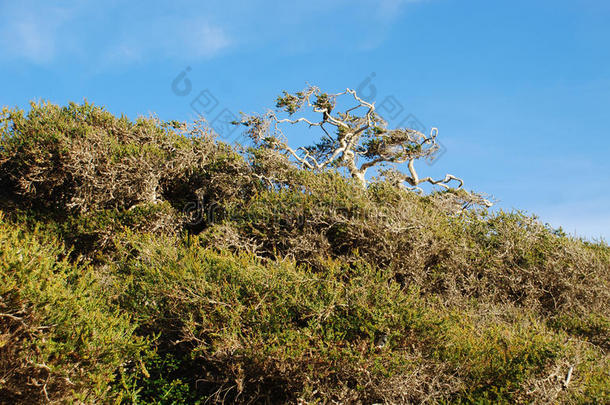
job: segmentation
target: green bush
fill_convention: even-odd
[[[364,190],[338,175],[330,173],[315,175],[309,173],[277,190],[271,189],[258,193],[246,203],[229,205],[223,222],[204,231],[205,242],[240,250],[249,250],[263,257],[289,257],[315,268],[321,268],[325,258],[330,257],[349,263],[357,257],[372,265],[393,269],[397,280],[406,285],[415,284],[425,292],[444,295],[448,299],[470,297],[497,302],[511,302],[550,314],[557,312],[584,313],[595,311],[610,316],[610,280],[608,248],[602,245],[588,246],[581,241],[557,235],[533,218],[520,213],[469,211],[454,215],[439,208],[437,202],[442,193],[423,198],[379,182]]]
[[[208,154],[211,142],[209,137],[189,137],[155,118],[140,118],[135,123],[123,116],[118,118],[101,108],[85,102],[82,106],[72,103],[65,108],[48,103],[31,104],[31,109],[26,115],[23,110],[4,110],[0,123],[0,183],[7,194],[16,196],[31,205],[81,213],[96,209],[112,208],[126,209],[143,202],[153,203],[159,201],[163,193],[172,193],[174,188],[184,187],[185,176],[195,174]]]
[[[125,363],[136,359],[143,341],[133,335],[134,328],[127,315],[111,304],[92,268],[83,263],[77,266],[66,261],[67,252],[52,238],[39,232],[27,233],[2,221],[0,225],[0,348],[0,398],[2,403],[38,403],[71,399],[87,402],[104,401],[108,399],[108,391],[116,373]]]
[[[0,121],[0,353],[0,403],[281,403],[421,403],[606,403],[610,397],[608,340],[610,312],[610,248],[602,242],[579,241],[520,212],[494,212],[472,205],[472,194],[452,190],[420,196],[382,180],[372,181],[366,189],[334,171],[314,172],[295,167],[285,154],[262,146],[245,149],[216,142],[205,127],[141,118],[134,122],[87,103],[63,107],[34,103],[29,112],[4,109]]]
[[[442,302],[426,299],[415,289],[405,289],[393,281],[393,273],[373,268],[365,264],[351,265],[327,259],[323,271],[313,271],[289,261],[263,263],[250,255],[214,251],[197,245],[183,246],[179,240],[136,238],[130,240],[132,256],[118,263],[116,272],[124,277],[116,283],[122,293],[121,306],[140,316],[140,333],[161,337],[156,341],[162,361],[171,364],[153,379],[139,378],[146,394],[137,400],[147,403],[159,398],[160,392],[175,386],[183,398],[250,402],[338,401],[343,402],[417,402],[426,399],[461,401],[528,401],[561,396],[561,381],[545,381],[553,370],[572,360],[572,349],[599,358],[601,351],[579,348],[566,342],[564,336],[549,329],[529,311],[525,314],[514,306],[504,306],[502,319],[482,314],[497,307],[477,306],[447,307]],[[377,347],[383,335],[387,341],[383,347]],[[152,366],[158,370],[159,357]]]

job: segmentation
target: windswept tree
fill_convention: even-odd
[[[349,88],[342,92],[334,94],[323,93],[318,87],[310,86],[304,90],[293,94],[285,91],[277,98],[276,109],[260,115],[242,115],[241,123],[247,127],[246,133],[258,144],[288,153],[304,168],[319,171],[329,168],[343,168],[364,187],[366,187],[366,173],[371,168],[376,167],[389,178],[409,188],[421,191],[419,185],[425,182],[448,189],[452,188],[450,184],[453,180],[459,189],[463,184],[462,180],[450,174],[440,179],[419,176],[415,168],[415,160],[430,158],[440,149],[437,142],[438,129],[432,127],[429,136],[410,128],[388,128],[387,122],[376,112],[375,105],[360,98],[355,91]],[[321,139],[313,145],[296,148],[289,146],[282,127],[288,124],[304,124],[310,128],[317,127],[321,130]],[[396,170],[396,165],[407,163],[408,174]]]

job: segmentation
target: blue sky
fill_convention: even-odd
[[[196,116],[190,103],[208,96],[209,121],[224,111],[260,112],[272,105],[277,94],[284,90],[297,91],[310,82],[330,92],[359,87],[374,97],[378,105],[389,99],[399,103],[397,118],[389,122],[398,126],[409,115],[426,128],[437,127],[446,152],[431,166],[420,164],[420,174],[439,176],[449,172],[464,178],[467,188],[492,194],[503,209],[522,209],[580,236],[610,239],[610,2],[605,0],[538,1],[440,0],[337,0],[297,2],[275,1],[104,1],[0,1],[0,105],[27,107],[29,101],[43,99],[62,104],[85,99],[132,117],[154,113],[163,119],[191,120]],[[172,91],[172,82],[183,71],[192,85],[189,93],[181,96]],[[293,141],[301,144],[314,134],[305,132]]]

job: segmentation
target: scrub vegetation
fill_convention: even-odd
[[[416,192],[412,173],[397,180],[395,168],[373,179],[340,170],[354,155],[314,168],[311,156],[334,156],[332,138],[300,153],[276,138],[257,136],[251,146],[232,146],[216,140],[204,123],[163,122],[154,117],[130,120],[88,103],[62,106],[39,102],[26,111],[4,108],[0,121],[0,403],[135,403],[139,404],[228,403],[604,403],[610,402],[610,249],[606,243],[579,240],[520,212],[491,211],[478,194],[447,187],[425,194]],[[395,147],[418,139],[411,131],[392,132],[377,124],[366,140],[367,150],[352,145],[353,153],[398,164],[427,156],[421,147]],[[329,96],[316,90],[279,97],[277,106],[292,114],[310,101],[327,122]],[[257,117],[247,115],[241,123],[251,132]],[[337,135],[351,139],[339,123]],[[366,125],[345,116],[342,121]]]

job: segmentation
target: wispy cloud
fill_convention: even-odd
[[[377,12],[378,16],[387,19],[393,19],[397,17],[404,9],[409,3],[420,3],[428,0],[377,0],[378,5]]]
[[[5,53],[40,64],[47,63],[55,57],[60,47],[60,31],[63,25],[70,20],[72,13],[70,9],[47,5],[42,5],[38,7],[28,7],[32,4],[16,3],[7,3],[0,7],[1,16],[0,21],[0,45]]]
[[[231,45],[232,41],[223,29],[202,18],[159,17],[123,26],[118,34],[108,40],[100,61],[101,65],[121,65],[159,58],[169,58],[190,61],[209,58],[214,56]]]
[[[375,28],[372,29],[368,28],[366,37],[359,42],[359,48],[366,50],[374,49],[380,46],[387,39],[391,32],[391,28],[398,19],[402,17],[410,4],[425,2],[429,0],[360,0],[361,3],[366,3],[363,9],[368,10],[367,14],[362,17],[369,21],[367,26]]]
[[[14,34],[13,42],[9,45],[15,53],[37,62],[44,62],[52,59],[55,52],[55,48],[54,35],[44,32],[41,26],[31,21],[22,21],[16,23],[11,27]],[[7,38],[5,33],[5,38]]]
[[[322,50],[348,46],[357,49],[378,47],[387,37],[389,29],[408,4],[428,0],[338,0],[331,2],[316,0],[300,3],[289,3],[277,1],[254,1],[250,3],[234,0],[225,0],[222,4],[189,0],[176,0],[172,3],[152,2],[145,5],[110,0],[102,3],[90,1],[54,3],[62,7],[43,1],[25,0],[21,2],[6,2],[0,6],[0,59],[15,58],[38,64],[49,64],[58,61],[80,62],[103,68],[161,59],[194,61],[214,57],[227,49],[246,50],[254,46],[272,46],[284,51],[308,52],[312,49]]]
[[[206,21],[195,20],[186,23],[180,35],[187,51],[191,52],[194,57],[202,57],[211,56],[230,45],[231,41],[223,29]]]
[[[0,53],[5,57],[21,59],[38,64],[48,64],[60,59],[80,59],[101,64],[124,64],[149,59],[168,57],[183,59],[207,58],[230,46],[232,42],[223,27],[198,14],[201,10],[185,8],[183,12],[166,15],[159,12],[149,11],[145,18],[141,18],[137,7],[104,2],[104,7],[88,2],[62,7],[50,6],[40,2],[0,4]]]

